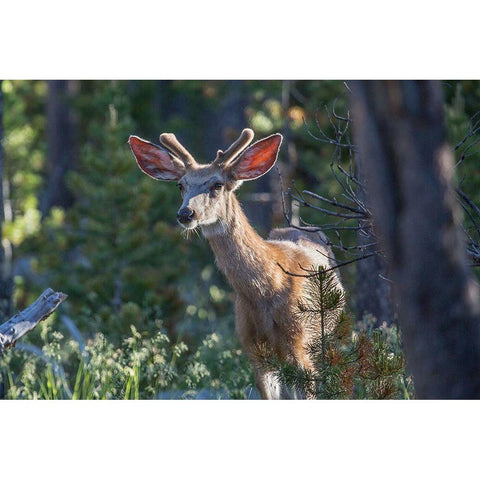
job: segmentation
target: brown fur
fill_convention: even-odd
[[[298,303],[305,295],[304,290],[306,278],[292,276],[285,272],[303,275],[309,273],[302,269],[316,269],[320,264],[328,268],[332,266],[332,253],[321,242],[312,240],[313,232],[306,235],[295,229],[281,229],[272,231],[270,240],[263,240],[250,225],[233,193],[231,193],[225,230],[219,234],[207,236],[216,258],[217,265],[227,278],[236,293],[235,309],[237,333],[242,345],[256,369],[256,380],[263,399],[275,397],[266,385],[265,375],[257,364],[255,355],[261,345],[268,345],[279,358],[296,363],[308,369],[313,369],[312,363],[307,353],[307,345],[312,339],[312,330],[302,322],[297,314]]]
[[[183,201],[179,211],[188,212],[188,218],[180,217],[182,226],[188,230],[199,228],[208,240],[215,255],[217,265],[227,278],[236,293],[235,310],[237,334],[254,367],[257,386],[263,399],[288,398],[292,395],[266,371],[258,360],[258,353],[265,347],[281,359],[292,362],[311,370],[313,365],[306,349],[313,336],[320,334],[317,319],[304,320],[298,313],[298,302],[308,303],[307,274],[322,265],[328,268],[333,266],[333,256],[323,233],[288,228],[272,230],[269,240],[262,239],[250,225],[234,193],[243,180],[252,180],[266,173],[275,164],[282,137],[278,134],[263,139],[247,148],[253,137],[253,131],[245,129],[239,139],[225,153],[220,151],[212,164],[198,164],[172,133],[159,136],[166,149],[136,137],[130,137],[129,143],[140,167],[146,174],[158,180],[177,180],[182,191]],[[339,277],[336,284],[342,289]]]

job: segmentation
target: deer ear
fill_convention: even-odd
[[[255,143],[245,150],[233,164],[229,168],[231,174],[235,180],[253,180],[265,174],[272,168],[276,161],[283,136],[277,133]]]
[[[135,157],[139,168],[145,173],[156,180],[173,181],[179,180],[186,172],[185,167],[182,162],[164,148],[142,139],[136,136],[130,136],[128,142]]]

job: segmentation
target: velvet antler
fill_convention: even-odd
[[[177,139],[174,134],[170,133],[162,133],[159,138],[161,143],[169,150],[180,160],[184,163],[186,170],[195,169],[198,165],[193,157],[181,144]]]
[[[225,168],[232,163],[235,159],[251,142],[254,136],[254,133],[251,129],[247,128],[242,131],[242,132],[239,138],[224,152],[222,150],[218,150],[217,155],[213,163]]]

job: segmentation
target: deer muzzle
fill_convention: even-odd
[[[178,211],[177,215],[177,219],[181,224],[186,225],[190,223],[193,219],[195,215],[195,214],[194,210],[193,210],[188,207],[183,207]]]

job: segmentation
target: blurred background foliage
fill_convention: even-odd
[[[246,125],[254,129],[257,138],[279,131],[285,136],[278,167],[256,182],[247,182],[238,194],[253,225],[264,235],[274,226],[286,225],[281,206],[281,187],[305,188],[331,198],[342,194],[329,168],[335,146],[315,138],[319,128],[334,136],[329,116],[334,101],[336,111],[346,116],[348,108],[348,85],[340,81],[219,81],[172,80],[168,81],[2,81],[3,98],[4,204],[3,245],[15,284],[13,310],[23,309],[48,286],[68,294],[68,299],[57,312],[0,359],[3,397],[10,398],[204,398],[245,398],[255,395],[252,372],[234,336],[233,294],[215,268],[213,255],[203,238],[183,238],[175,219],[180,200],[176,185],[154,181],[140,172],[126,142],[132,133],[156,143],[160,132],[172,131],[199,161],[212,161],[218,148],[226,148]],[[456,146],[468,133],[480,102],[480,83],[476,81],[448,81],[444,83],[446,119],[450,144]],[[466,150],[459,147],[458,179],[473,201],[480,201],[478,150],[475,143]],[[355,294],[355,264],[341,271],[353,305]],[[328,221],[321,212],[300,208],[301,219],[319,225]],[[355,239],[346,232],[345,243]]]

